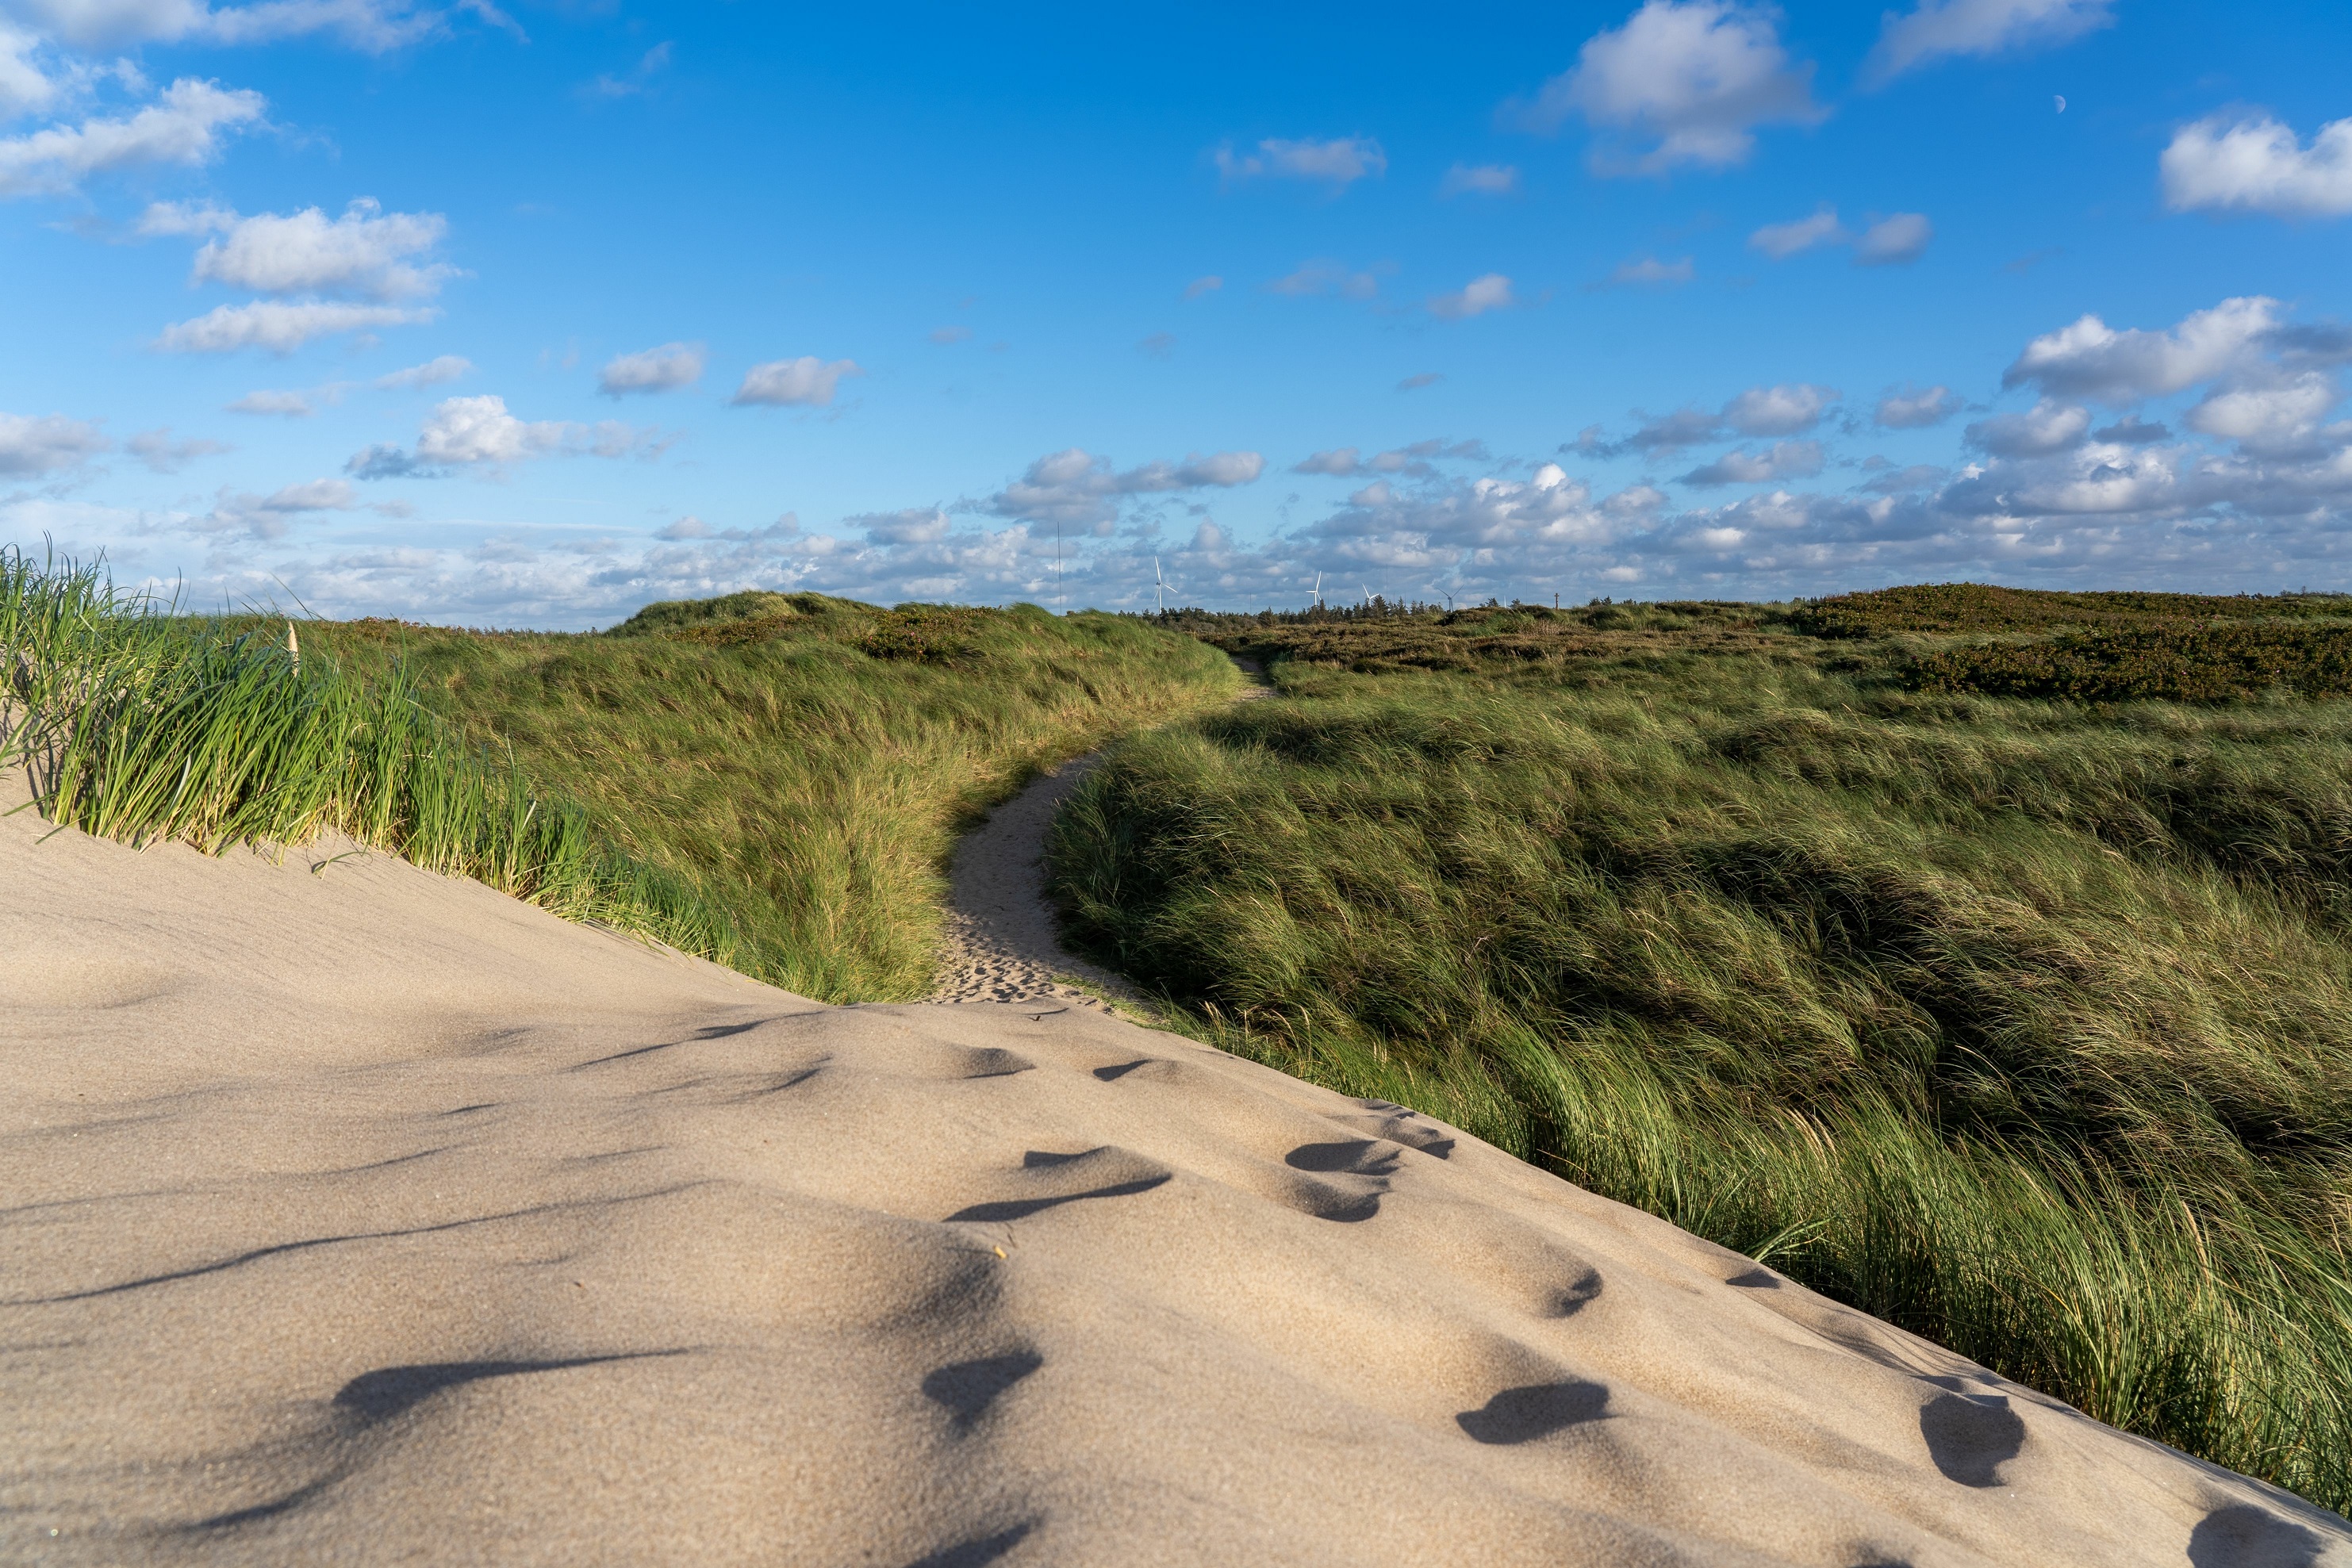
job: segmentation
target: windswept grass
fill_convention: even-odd
[[[603,840],[576,808],[534,789],[510,756],[471,744],[425,707],[397,667],[362,682],[314,646],[305,657],[278,622],[266,629],[178,618],[149,601],[115,592],[99,570],[35,564],[5,549],[0,571],[0,766],[25,765],[45,818],[134,844],[178,839],[216,854],[240,843],[296,844],[332,830],[440,873],[470,877],[571,918],[599,921],[726,963],[740,956],[734,926],[677,878],[627,857]]]
[[[2096,707],[1905,691],[1892,668],[1758,619],[1746,649],[1692,640],[1675,652],[1631,609],[1613,645],[1539,662],[1501,650],[1464,669],[1395,666],[1395,624],[1365,626],[1383,652],[1276,663],[1282,698],[1207,716],[1123,745],[1056,823],[1051,864],[1074,934],[1094,953],[1176,1000],[1207,1039],[1346,1091],[1412,1103],[2130,1428],[2342,1508],[2352,1500],[2352,703]],[[1236,642],[1265,627],[1207,627]]]
[[[730,912],[745,939],[739,967],[797,992],[830,1001],[920,999],[933,984],[944,866],[959,831],[1037,770],[1125,732],[1224,703],[1239,684],[1230,661],[1193,639],[1117,616],[920,605],[888,610],[814,594],[750,593],[653,605],[605,634],[476,633],[380,622],[304,625],[305,647],[317,646],[380,680],[397,671],[473,741],[509,747],[532,779],[573,799],[633,857],[668,872]]]

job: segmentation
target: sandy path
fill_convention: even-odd
[[[1066,951],[1057,941],[1055,915],[1045,891],[1044,844],[1054,813],[1102,759],[1101,752],[1074,758],[1040,777],[960,842],[953,860],[944,929],[941,977],[933,1002],[1035,1001],[1109,1010],[1112,1003],[1139,1004],[1139,995],[1120,978]],[[1261,666],[1252,660],[1235,659],[1249,684],[1236,700],[1244,702],[1271,695]]]

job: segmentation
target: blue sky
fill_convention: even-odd
[[[120,580],[175,586],[196,603],[263,602],[480,625],[606,625],[648,600],[758,586],[941,601],[1149,606],[1156,558],[1180,601],[1244,609],[1349,597],[1784,597],[1922,580],[2255,591],[2351,587],[2352,421],[2339,401],[2352,347],[2352,15],[2340,5],[2001,0],[1762,6],[1696,0],[1547,6],[800,11],[752,5],[415,5],[396,0],[0,0],[0,540],[109,557]]]

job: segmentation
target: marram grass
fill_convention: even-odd
[[[1757,647],[1669,647],[1634,613],[1620,659],[1583,645],[1565,659],[1468,648],[1471,672],[1396,667],[1397,626],[1367,625],[1381,652],[1352,673],[1304,660],[1350,660],[1347,628],[1323,626],[1273,674],[1283,695],[1126,742],[1063,811],[1050,862],[1075,936],[1173,1003],[1203,1038],[1339,1089],[1418,1105],[1603,1194],[1637,1205],[2122,1426],[2344,1509],[2352,1487],[2352,702],[2098,706],[1906,692],[1898,663],[1763,627]]]
[[[12,549],[0,556],[0,766],[24,766],[45,819],[137,845],[177,839],[215,854],[241,843],[294,845],[333,831],[436,872],[471,878],[562,915],[614,926],[722,963],[742,962],[734,925],[681,878],[626,856],[600,837],[577,808],[535,789],[509,754],[471,743],[425,706],[397,665],[365,682],[315,648],[306,657],[283,622],[234,624],[178,617],[144,600],[115,591],[99,569],[37,565]]]

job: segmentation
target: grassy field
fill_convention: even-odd
[[[1057,823],[1052,865],[1073,933],[1087,948],[1168,996],[1203,1037],[1332,1086],[1414,1104],[2122,1425],[2344,1509],[2352,1496],[2352,703],[2299,697],[2294,680],[2213,685],[2202,703],[2038,701],[1986,694],[1968,674],[1922,681],[1923,660],[2104,634],[2113,650],[2154,629],[2181,635],[2191,671],[2227,658],[2236,628],[2299,627],[2320,658],[2341,656],[2344,600],[2168,601],[1926,591],[1790,606],[1698,604],[1311,617],[1170,617],[1226,647],[1268,659],[1282,698],[1213,714],[1123,745]]]
[[[944,862],[959,830],[1043,766],[1091,748],[1124,730],[1223,704],[1239,685],[1232,662],[1196,640],[1117,616],[908,605],[892,611],[814,594],[754,594],[656,605],[603,634],[478,633],[381,622],[303,624],[303,643],[374,683],[400,676],[472,742],[508,747],[533,782],[577,804],[630,858],[672,875],[728,913],[740,938],[737,967],[800,993],[828,1001],[920,999],[931,987]]]

